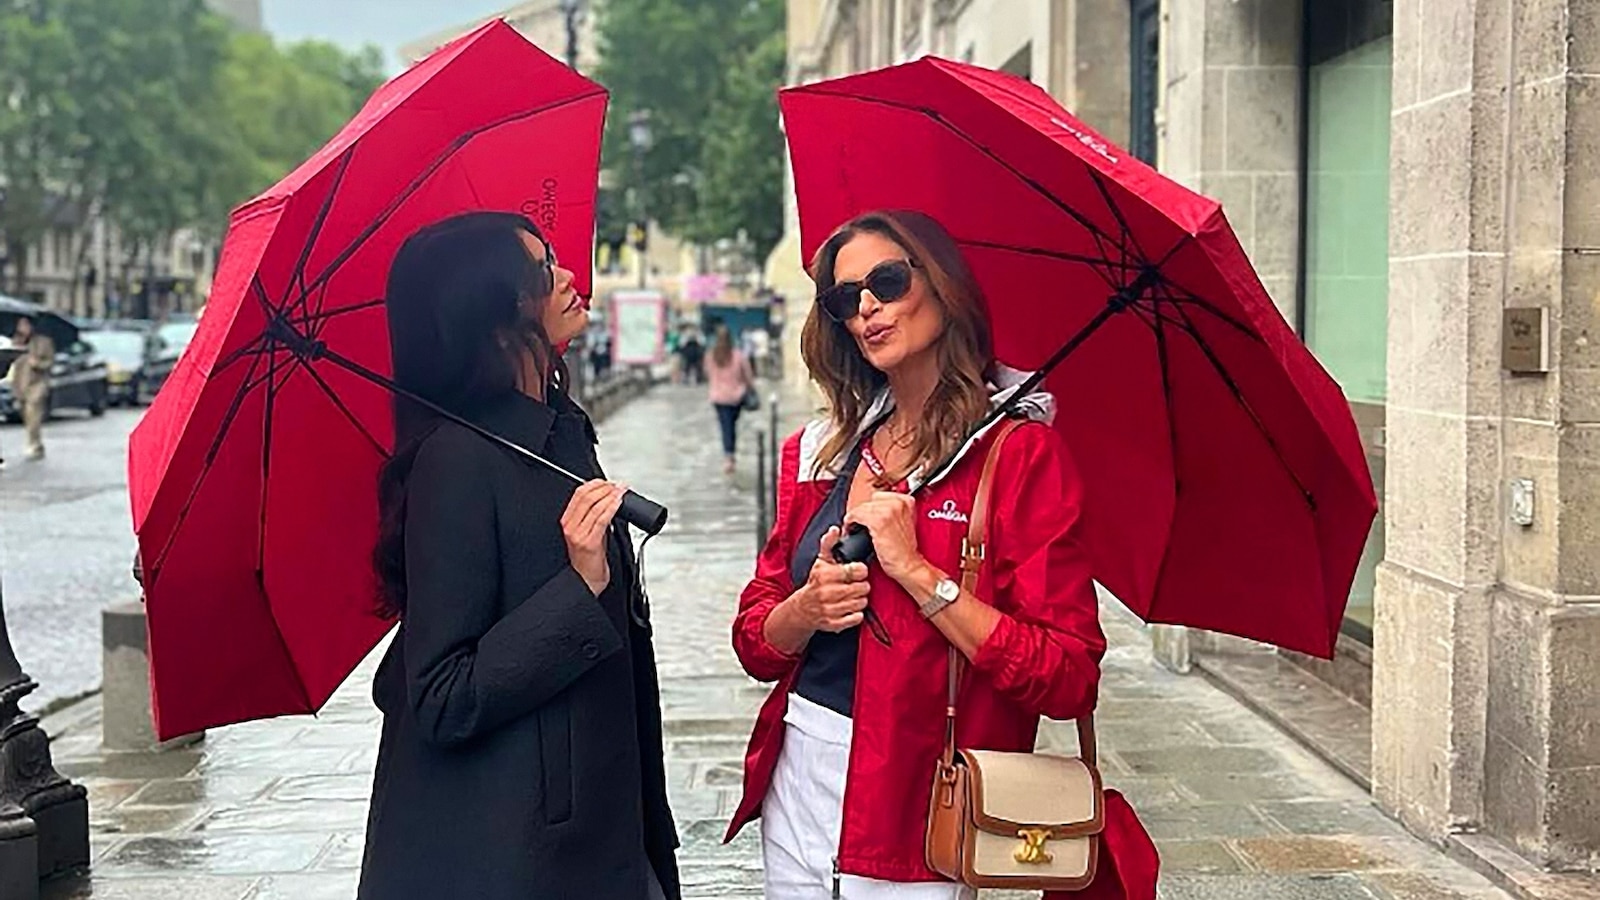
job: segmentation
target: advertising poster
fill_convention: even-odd
[[[612,295],[612,314],[611,319],[613,360],[616,365],[651,365],[665,361],[666,299],[664,295],[656,291],[619,291]]]

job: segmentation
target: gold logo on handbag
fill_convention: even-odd
[[[931,869],[966,886],[1031,891],[1082,891],[1094,882],[1104,823],[1104,795],[1099,774],[1092,714],[1078,719],[1079,756],[956,748],[955,719],[965,658],[952,646],[949,652],[947,711],[943,751],[933,774],[926,841],[926,861]],[[1002,443],[1018,424],[1014,419],[998,427],[980,477],[962,555],[961,588],[967,594],[974,594],[983,565],[987,510],[993,473]]]
[[[1044,849],[1045,842],[1050,838],[1050,830],[1041,828],[1024,828],[1019,830],[1018,836],[1023,839],[1023,844],[1014,851],[1013,858],[1020,863],[1035,865],[1047,864],[1053,862],[1053,855]]]

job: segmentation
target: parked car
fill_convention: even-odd
[[[145,393],[143,399],[153,399],[172,372],[183,351],[192,340],[198,327],[198,319],[185,318],[170,320],[156,328],[151,334],[148,342],[142,380]]]
[[[82,332],[82,339],[91,346],[106,363],[108,391],[107,397],[109,404],[117,406],[131,406],[143,402],[144,394],[145,370],[150,331],[128,327],[112,327]]]
[[[106,410],[109,389],[106,365],[94,348],[82,339],[78,327],[65,317],[38,305],[0,296],[0,335],[9,343],[20,318],[29,317],[38,329],[52,338],[56,344],[57,354],[51,373],[50,412],[65,409],[84,409],[97,417]],[[9,364],[0,380],[0,418],[15,421],[21,418],[21,404],[12,389]]]

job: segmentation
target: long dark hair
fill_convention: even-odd
[[[541,327],[539,314],[553,289],[549,268],[535,260],[521,240],[525,233],[544,238],[530,219],[511,213],[481,212],[459,215],[419,230],[403,243],[389,271],[385,299],[396,386],[464,417],[484,402],[521,388],[521,354],[530,352],[549,383],[564,384],[567,378],[560,357]],[[404,520],[407,482],[419,448],[441,419],[434,413],[398,393],[394,398],[395,451],[379,475],[380,531],[373,558],[381,586],[379,610],[386,615],[401,615],[405,606]]]
[[[951,455],[969,430],[989,409],[987,379],[994,361],[986,301],[981,288],[962,255],[959,245],[938,221],[923,213],[909,210],[886,210],[863,214],[840,227],[819,248],[809,270],[819,293],[834,285],[836,258],[843,247],[860,234],[875,234],[898,244],[928,281],[931,297],[943,310],[945,330],[936,343],[940,376],[915,432],[908,464],[889,475],[896,480],[917,469],[933,465]],[[887,377],[870,364],[844,326],[829,320],[814,303],[801,332],[802,358],[826,398],[834,430],[817,455],[816,465],[819,472],[834,464],[854,442],[870,406],[887,384]]]

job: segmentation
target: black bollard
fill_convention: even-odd
[[[37,717],[20,709],[20,701],[39,686],[23,672],[13,650],[4,618],[3,596],[0,596],[0,847],[6,843],[8,831],[20,834],[20,826],[8,809],[19,807],[36,830],[36,879],[45,879],[87,868],[90,858],[86,789],[63,778],[53,767],[48,738],[39,725]],[[10,855],[0,848],[0,867],[13,863]],[[8,874],[0,870],[0,885],[7,884]]]

